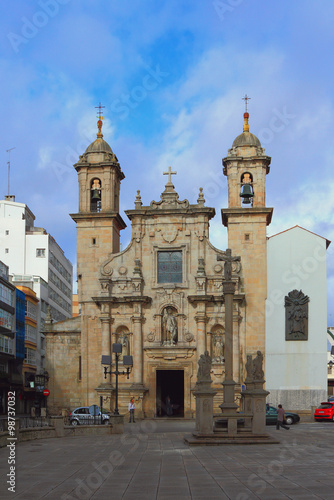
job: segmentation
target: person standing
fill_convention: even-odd
[[[134,398],[131,398],[129,404],[128,408],[129,412],[129,423],[131,423],[131,420],[134,424],[135,422],[134,417],[135,407]]]
[[[276,428],[278,431],[281,426],[283,428],[287,430],[291,429],[288,426],[284,425],[284,420],[285,412],[281,404],[279,404],[278,406],[277,415],[277,419]]]

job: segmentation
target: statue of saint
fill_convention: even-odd
[[[252,355],[247,355],[247,360],[245,365],[246,373],[246,381],[249,382],[253,380],[253,366]]]
[[[169,307],[167,307],[164,311],[163,317],[162,320],[163,325],[163,329],[165,336],[165,341],[167,341],[167,343],[171,345],[175,345],[177,341],[177,321],[173,313],[173,309]]]
[[[224,348],[222,336],[218,335],[214,337],[214,341],[213,356],[214,361],[219,362],[225,361],[224,360]]]
[[[123,347],[122,348],[122,353],[123,357],[124,355],[126,356],[130,354],[129,349],[129,339],[127,334],[123,334],[123,335],[120,340]]]
[[[262,368],[263,362],[263,356],[261,352],[262,351],[257,351],[257,354],[253,361],[253,379],[256,380],[263,380],[264,376],[264,372]]]
[[[201,355],[199,360],[198,363],[197,382],[199,382],[212,381],[210,373],[211,371],[212,359],[210,356],[208,351],[205,351],[205,353]]]

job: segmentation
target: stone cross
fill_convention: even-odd
[[[224,261],[224,277],[226,281],[227,281],[231,280],[232,274],[232,262],[236,261],[240,261],[240,256],[234,257],[232,257],[232,254],[231,249],[226,249],[225,256],[218,255],[217,257],[217,261]]]
[[[172,172],[171,170],[171,166],[168,167],[168,172],[163,172],[163,175],[168,175],[168,183],[171,183],[171,175],[176,175],[177,173],[176,171]]]

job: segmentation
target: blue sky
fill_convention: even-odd
[[[275,2],[242,0],[141,0],[106,1],[102,0],[17,0],[2,8],[0,65],[1,77],[1,198],[7,193],[7,149],[15,147],[11,155],[11,194],[15,194],[17,201],[26,203],[36,216],[36,225],[44,227],[54,236],[72,263],[76,263],[76,227],[68,214],[78,211],[77,175],[72,165],[96,136],[96,107],[100,101],[105,107],[104,137],[117,155],[126,176],[121,188],[121,214],[128,225],[122,236],[123,249],[129,243],[131,226],[123,211],[134,207],[136,190],[140,189],[144,205],[159,199],[167,178],[161,174],[171,165],[178,173],[173,182],[181,198],[196,202],[199,187],[203,187],[207,205],[215,207],[217,214],[211,225],[211,241],[219,248],[227,248],[227,233],[221,224],[220,209],[227,206],[227,183],[221,169],[221,161],[234,139],[242,131],[243,95],[249,94],[250,130],[258,136],[272,160],[271,171],[267,178],[267,206],[274,206],[274,219],[268,230],[269,236],[297,224],[334,242],[333,118],[333,81],[334,3],[329,0],[320,2],[301,0]],[[328,249],[328,322],[334,325],[334,243]]]

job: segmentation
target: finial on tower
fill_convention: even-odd
[[[102,121],[104,118],[102,115],[102,109],[106,107],[104,106],[102,106],[100,102],[99,104],[100,105],[94,108],[98,109],[97,115],[98,119],[97,126],[98,126],[98,130],[97,137],[102,139],[103,135],[101,131],[103,123]]]
[[[242,98],[245,102],[245,108],[244,119],[243,132],[249,132],[249,125],[248,121],[249,117],[248,108],[248,102],[251,98],[247,96],[247,94],[244,95],[246,96]]]

